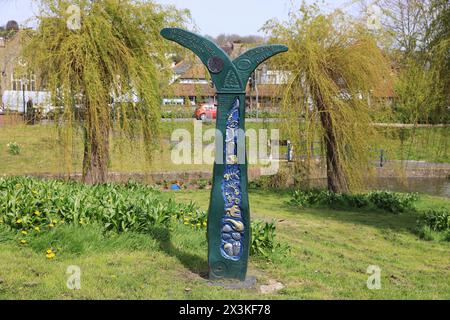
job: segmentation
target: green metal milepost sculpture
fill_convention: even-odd
[[[209,274],[210,279],[214,280],[226,278],[244,281],[246,277],[250,245],[250,218],[248,192],[247,162],[245,148],[245,137],[243,133],[245,129],[245,91],[249,77],[260,64],[274,55],[289,50],[285,45],[269,45],[253,48],[232,61],[228,55],[213,42],[199,35],[177,28],[166,28],[161,31],[161,35],[165,38],[173,41],[193,51],[207,67],[217,91],[218,101],[218,109],[216,127],[221,134],[216,137],[216,159],[213,171],[213,182],[208,217],[208,252]]]

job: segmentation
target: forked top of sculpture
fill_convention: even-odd
[[[173,41],[189,49],[195,53],[207,67],[210,73],[218,93],[241,93],[245,92],[246,85],[251,74],[262,62],[279,53],[285,52],[289,49],[283,45],[265,45],[251,49],[240,56],[233,61],[230,58],[221,48],[211,41],[197,34],[178,28],[166,28],[161,31],[161,35],[165,38]]]

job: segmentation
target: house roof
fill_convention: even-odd
[[[192,64],[187,61],[183,60],[175,65],[172,69],[175,74],[179,76],[183,75],[185,73],[191,68]]]
[[[215,89],[208,84],[180,83],[180,81],[193,79],[204,80],[209,79],[208,72],[206,68],[198,57],[195,57],[192,61],[186,60],[182,61],[174,66],[173,70],[178,80],[173,84],[169,90],[174,96],[195,96],[199,95],[206,96],[215,96]],[[390,98],[394,96],[393,80],[390,78],[382,82],[374,89],[372,93],[375,98]],[[234,59],[249,49],[255,46],[241,43],[228,43],[221,48],[231,57],[229,58]],[[273,98],[279,96],[281,85],[265,84],[258,84],[258,93],[260,97]],[[255,90],[250,90],[248,85],[246,91],[248,95],[256,96]]]

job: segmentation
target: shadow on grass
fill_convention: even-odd
[[[420,214],[414,211],[405,212],[400,214],[391,213],[375,208],[353,208],[335,207],[337,208],[321,207],[301,208],[288,203],[292,192],[291,190],[284,190],[280,192],[257,190],[254,189],[249,192],[258,197],[260,201],[264,201],[264,208],[278,213],[281,210],[295,216],[300,214],[304,215],[308,215],[315,218],[331,220],[352,224],[364,225],[374,227],[385,231],[404,232],[415,234],[416,222]]]
[[[207,261],[203,258],[197,255],[189,253],[179,249],[172,244],[170,231],[166,228],[160,227],[154,227],[148,234],[157,241],[159,246],[160,250],[168,255],[177,258],[184,267],[188,269],[193,273],[204,279],[208,279],[208,266]]]
[[[397,214],[390,213],[378,210],[362,209],[335,209],[335,210],[328,208],[312,208],[307,210],[315,216],[342,222],[347,223],[363,225],[374,227],[380,229],[387,229],[398,232],[402,232],[415,233],[414,230],[416,226],[416,222],[419,216],[417,212],[408,212]]]

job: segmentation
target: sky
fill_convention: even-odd
[[[179,8],[185,8],[190,9],[194,22],[198,28],[198,33],[214,36],[221,34],[258,35],[264,35],[259,30],[268,19],[276,18],[280,20],[286,19],[293,2],[299,4],[302,0],[195,0],[156,0],[155,2],[163,4],[172,4]],[[24,25],[27,20],[34,16],[37,11],[36,0],[0,0],[0,25],[5,25],[8,20],[15,20]],[[338,7],[347,9],[351,8],[352,0],[328,0],[325,4],[321,5],[324,11],[329,11]],[[308,4],[314,0],[309,0]]]

